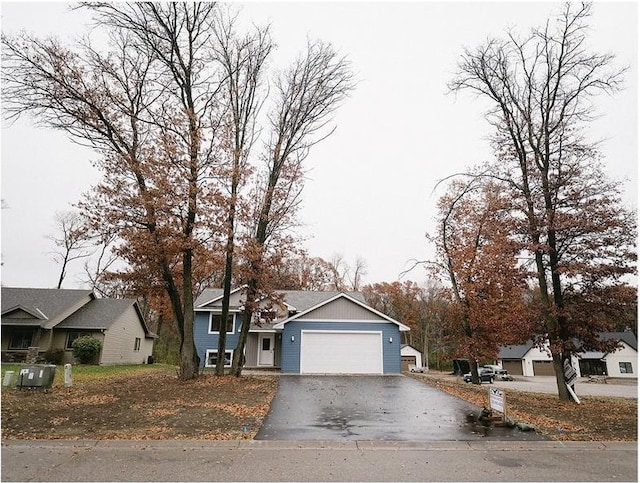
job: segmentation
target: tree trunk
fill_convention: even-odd
[[[258,279],[253,279],[248,282],[246,292],[245,309],[243,313],[243,321],[238,341],[234,352],[231,373],[237,377],[241,376],[242,371],[245,361],[244,353],[253,314],[253,302],[251,302],[257,298]]]
[[[475,356],[471,355],[469,355],[469,361],[470,369],[471,373],[472,383],[477,385],[481,384],[481,382],[478,371],[478,364],[475,358]]]
[[[196,378],[199,372],[200,359],[197,352],[194,339],[194,300],[192,282],[192,259],[193,257],[191,249],[187,249],[183,254],[183,286],[182,290],[183,302],[183,329],[181,349],[181,361],[180,378],[183,380],[188,380]]]

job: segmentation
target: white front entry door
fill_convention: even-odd
[[[258,365],[263,366],[274,366],[274,348],[275,334],[259,334],[259,340]]]

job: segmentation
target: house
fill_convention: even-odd
[[[400,332],[409,331],[408,327],[368,306],[360,293],[304,291],[279,291],[280,302],[263,301],[263,310],[256,314],[251,322],[244,355],[246,368],[278,368],[284,373],[319,374],[382,374],[397,373],[401,372]],[[194,336],[197,350],[205,368],[216,366],[219,328],[221,323],[222,289],[203,291],[196,301],[195,306]],[[227,331],[225,365],[230,366],[241,328],[245,288],[241,287],[233,291],[230,298],[230,313],[226,323]]]
[[[617,340],[619,345],[617,350],[607,353],[588,351],[579,352],[572,356],[572,365],[580,378],[590,375],[606,375],[612,377],[637,378],[637,340],[632,332],[608,332],[599,334],[601,340]],[[531,376],[546,375],[551,376],[555,375],[551,355],[547,349],[534,346],[531,341],[526,344],[501,347],[498,356],[498,363],[511,374],[516,375]]]
[[[30,348],[36,347],[39,354],[58,349],[64,350],[63,362],[73,362],[72,342],[77,338],[88,334],[102,341],[102,349],[99,359],[99,364],[138,364],[147,362],[152,353],[155,334],[151,333],[147,327],[137,302],[132,299],[98,299],[91,290],[81,290],[1,287],[2,361],[24,361]]]
[[[403,371],[409,371],[409,366],[413,365],[419,368],[423,368],[422,361],[422,353],[409,344],[403,344],[401,347],[401,362]]]
[[[614,339],[618,341],[618,348],[615,352],[606,353],[590,351],[585,351],[578,354],[578,374],[583,376],[592,375],[604,375],[612,377],[637,378],[638,367],[637,362],[637,340],[635,336],[632,332],[607,332],[599,334],[600,340],[607,340]]]

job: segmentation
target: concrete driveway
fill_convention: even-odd
[[[269,413],[255,439],[260,440],[361,440],[405,441],[532,440],[543,440],[542,436],[532,432],[522,432],[516,429],[489,427],[477,424],[474,420],[481,409],[458,398],[454,397],[413,379],[403,376],[304,376],[281,376],[278,391],[274,399]]]

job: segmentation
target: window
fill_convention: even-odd
[[[622,374],[632,374],[633,372],[632,367],[632,363],[630,362],[619,362],[619,367],[621,375]]]
[[[141,338],[136,337],[135,340],[134,347],[134,351],[136,352],[140,351],[141,342]]]
[[[67,336],[67,338],[66,349],[70,350],[73,348],[72,345],[73,341],[80,337],[93,335],[89,332],[75,331],[70,331]]]
[[[28,349],[32,344],[33,336],[36,329],[30,328],[26,329],[18,329],[14,331],[10,340],[9,349]]]
[[[267,351],[271,350],[271,339],[267,337],[264,337],[262,340],[262,349],[263,351]]]
[[[205,367],[215,367],[217,363],[217,350],[207,350],[206,356],[206,360]],[[233,351],[225,351],[225,357],[224,366],[230,368],[233,355]]]
[[[216,314],[212,313],[210,319],[210,324],[209,333],[218,333],[220,330],[220,325],[222,317],[221,314]],[[226,333],[234,333],[234,328],[235,314],[228,314],[226,328]]]

